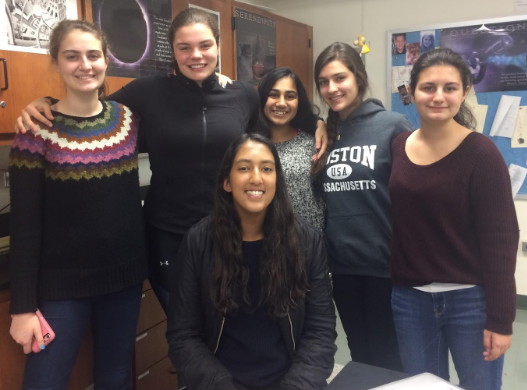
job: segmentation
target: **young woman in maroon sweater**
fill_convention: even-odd
[[[392,305],[404,370],[412,374],[430,372],[448,380],[448,350],[450,350],[462,387],[481,390],[500,390],[505,352],[511,344],[516,298],[514,274],[519,233],[508,170],[496,146],[488,137],[473,131],[475,119],[463,102],[472,84],[472,76],[461,56],[448,49],[436,49],[423,54],[415,64],[411,76],[411,95],[421,119],[421,126],[417,131],[403,133],[396,138],[392,146],[393,164],[389,187],[393,214],[392,273],[393,282]]]

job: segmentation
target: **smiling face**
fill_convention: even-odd
[[[424,35],[423,38],[422,42],[423,46],[427,47],[431,46],[433,42],[432,39],[432,35]]]
[[[396,49],[398,53],[403,53],[405,49],[406,41],[406,40],[404,35],[396,35],[394,39]]]
[[[412,44],[408,44],[407,47],[408,52],[412,55],[418,55],[419,53],[419,48],[420,50],[419,44],[414,43]]]
[[[214,36],[211,29],[207,25],[200,23],[193,24],[181,27],[176,31],[173,43],[174,58],[177,62],[179,69],[184,76],[195,81],[200,87],[203,81],[213,73],[216,67],[218,54],[218,47]]]
[[[284,126],[288,126],[291,121],[295,118],[298,110],[298,94],[292,78],[288,76],[278,80],[270,91],[264,107],[264,115],[271,122],[271,127],[276,126],[280,127]]]
[[[338,59],[329,63],[321,69],[319,76],[319,90],[320,94],[324,100],[330,107],[334,111],[338,112],[340,118],[343,119],[347,118],[361,102],[357,98],[359,89],[355,75]]]
[[[415,103],[422,122],[444,122],[452,120],[459,110],[468,91],[463,89],[463,86],[460,73],[456,68],[450,65],[437,65],[425,69],[420,72],[415,91],[412,91],[412,98]]]
[[[232,193],[233,200],[235,208],[241,220],[258,216],[264,217],[266,213],[267,208],[274,198],[276,190],[276,172],[275,161],[272,153],[264,144],[250,140],[248,140],[241,146],[236,155],[230,173],[229,178],[225,179],[223,187],[225,191]]]
[[[104,57],[101,41],[95,37],[92,33],[75,29],[68,33],[61,42],[56,60],[53,60],[53,65],[55,69],[61,76],[66,86],[67,91],[71,93],[97,93],[98,89],[104,82],[108,59]]]

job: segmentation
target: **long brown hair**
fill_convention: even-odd
[[[319,77],[323,68],[330,63],[337,60],[341,62],[354,74],[358,88],[358,93],[356,98],[352,105],[357,107],[363,100],[369,88],[368,78],[365,67],[357,51],[347,44],[340,42],[334,42],[321,52],[316,61],[314,69],[314,75],[316,87],[320,95],[320,84]],[[327,121],[328,147],[324,157],[327,159],[329,153],[335,140],[337,131],[338,113],[329,108]]]
[[[50,36],[49,53],[53,61],[58,61],[58,57],[61,43],[68,34],[74,30],[79,30],[85,32],[91,33],[95,38],[101,42],[102,51],[105,58],[107,59],[109,47],[105,33],[96,25],[85,20],[61,20],[53,29]],[[98,99],[104,99],[107,94],[107,86],[105,80],[98,90]]]
[[[270,140],[259,134],[241,134],[230,145],[224,156],[217,178],[212,219],[212,231],[214,242],[214,258],[211,285],[211,295],[212,301],[217,310],[234,314],[243,302],[253,307],[263,305],[272,318],[285,317],[291,309],[298,307],[305,297],[307,289],[307,278],[304,265],[304,257],[299,240],[299,230],[288,195],[283,172],[276,149]],[[264,144],[272,153],[275,161],[276,177],[276,192],[272,201],[268,206],[263,228],[264,232],[263,249],[260,259],[260,277],[263,284],[259,303],[250,302],[247,290],[249,274],[242,255],[242,235],[240,219],[235,209],[232,194],[223,189],[224,180],[229,178],[236,154],[248,140]]]

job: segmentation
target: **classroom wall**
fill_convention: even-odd
[[[274,8],[270,12],[313,26],[314,34],[314,60],[325,47],[335,41],[342,41],[351,44],[360,32],[365,36],[371,51],[366,57],[366,67],[371,81],[372,95],[386,102],[387,31],[398,29],[418,30],[426,26],[491,18],[518,16],[514,9],[514,0],[497,1],[493,0],[372,0],[280,0],[250,0],[250,2]],[[516,277],[518,294],[527,295],[527,254],[522,252],[520,244],[518,248]],[[515,202],[520,228],[520,239],[527,242],[527,200],[519,200]],[[361,29],[362,14],[364,16]]]

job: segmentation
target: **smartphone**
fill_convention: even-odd
[[[44,341],[44,345],[47,346],[50,342],[54,340],[55,334],[43,316],[41,312],[37,308],[36,314],[39,320],[42,333]],[[33,338],[32,348],[33,352],[37,353],[41,351],[40,345],[37,342],[36,338]]]

